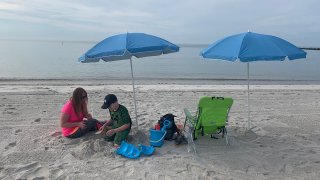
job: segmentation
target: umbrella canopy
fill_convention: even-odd
[[[100,61],[100,59],[107,62],[112,61],[130,59],[131,70],[134,99],[135,111],[135,115],[137,126],[138,128],[137,109],[136,104],[135,89],[133,72],[132,63],[132,57],[140,58],[150,56],[154,56],[171,53],[178,52],[180,47],[167,41],[159,37],[142,33],[125,33],[123,34],[115,35],[107,38],[98,43],[79,58],[79,61],[83,63],[96,62]]]
[[[219,59],[234,61],[238,59],[243,62],[258,61],[273,61],[278,60],[280,61],[285,60],[286,56],[290,60],[302,58],[306,58],[306,52],[305,52],[287,41],[275,36],[259,34],[251,32],[247,32],[230,36],[215,42],[207,48],[200,52],[204,58]]]
[[[154,56],[171,53],[179,51],[179,47],[165,40],[158,37],[142,33],[126,33],[124,34],[114,35],[103,40],[87,51],[84,55],[79,58],[79,61],[84,63],[91,62],[97,62],[101,59],[107,62],[110,61],[130,59],[134,56],[134,57],[139,58],[150,56]]]
[[[220,59],[230,61],[235,61],[238,59],[242,62],[247,62],[247,76],[248,82],[247,86],[248,92],[247,96],[248,104],[248,130],[250,127],[250,112],[249,89],[250,80],[249,77],[249,62],[254,61],[283,61],[286,57],[290,60],[298,59],[302,58],[306,58],[306,52],[285,40],[275,36],[254,33],[252,32],[243,33],[234,35],[222,39],[215,42],[200,52],[200,55],[205,58],[216,59]]]

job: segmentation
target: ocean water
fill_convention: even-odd
[[[22,78],[23,79],[103,79],[131,79],[130,61],[126,60],[110,62],[101,61],[97,63],[82,63],[78,62],[78,58],[96,43],[90,42],[73,42],[51,41],[22,41],[0,40],[0,79]],[[133,65],[134,77],[138,79],[206,79],[217,80],[221,79],[228,80],[245,80],[247,77],[247,64],[238,61],[232,62],[217,60],[206,60],[199,56],[199,52],[206,46],[181,45],[178,53],[167,54],[159,56],[140,58],[141,59],[133,58]],[[320,51],[307,51],[307,59],[301,59],[292,61],[254,62],[250,63],[250,79],[255,80],[268,81],[272,80],[289,81],[312,82],[319,84],[320,80]]]

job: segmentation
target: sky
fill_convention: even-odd
[[[257,33],[274,35],[285,39],[299,46],[307,46],[320,47],[320,0],[212,0],[90,0],[0,0],[0,39],[29,40],[44,40],[99,41],[112,35],[129,32],[142,32],[158,36],[176,44],[209,44],[217,40],[230,35],[251,31]]]

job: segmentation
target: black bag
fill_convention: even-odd
[[[177,129],[177,127],[174,120],[174,117],[177,117],[172,114],[167,114],[163,116],[162,116],[158,122],[160,126],[161,129],[163,126],[163,124],[165,120],[169,120],[171,122],[171,126],[165,130],[167,131],[167,132],[164,138],[166,140],[172,140],[173,137],[176,132],[178,132]]]

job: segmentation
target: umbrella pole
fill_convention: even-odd
[[[249,87],[250,83],[249,68],[249,62],[247,62],[247,107],[248,119],[247,130],[251,129],[250,128],[250,99],[249,101],[250,97],[250,91]]]
[[[134,101],[135,113],[135,117],[137,126],[137,130],[139,130],[139,128],[137,116],[137,111],[136,102],[135,89],[134,78],[133,73],[132,62],[132,58],[130,58],[131,73],[132,77],[133,92],[134,97]]]

